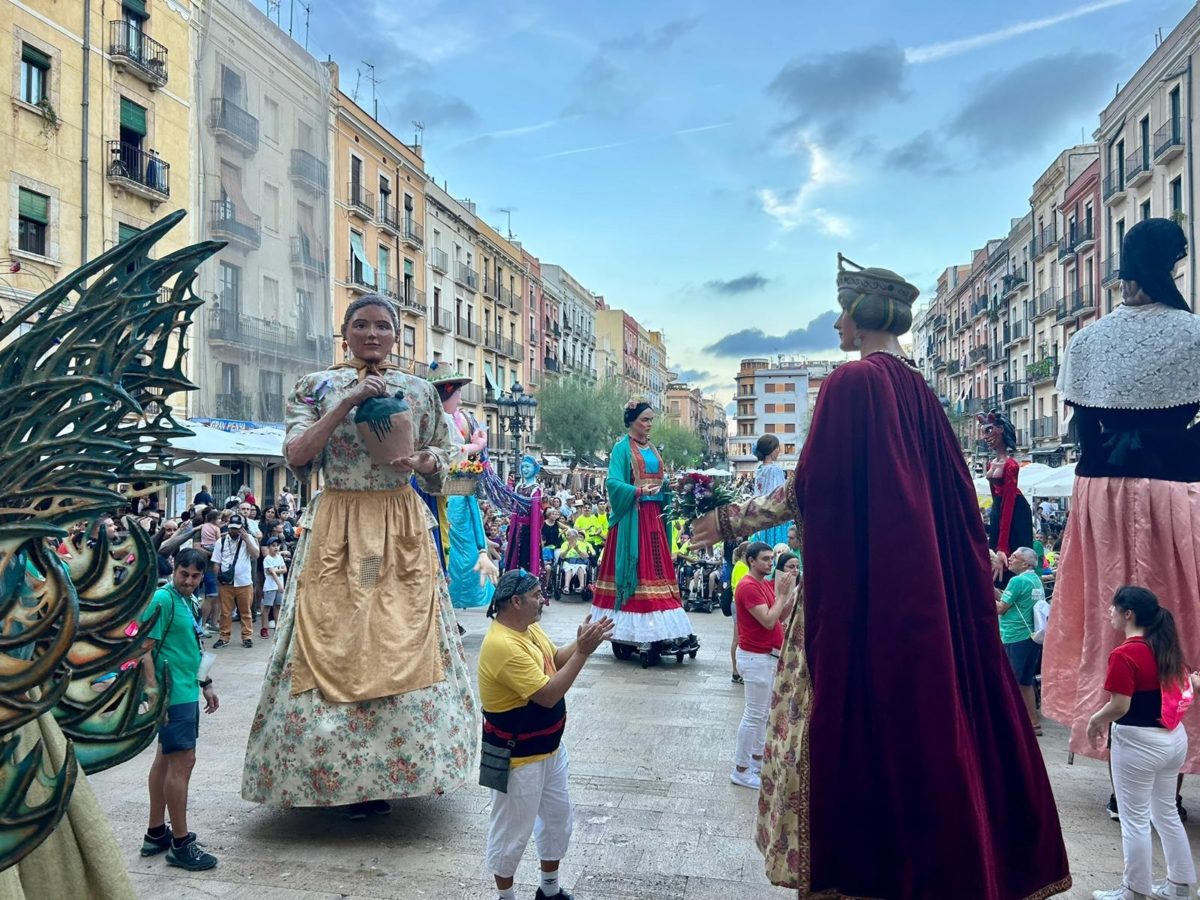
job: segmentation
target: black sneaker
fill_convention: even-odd
[[[346,807],[346,816],[353,821],[360,821],[366,819],[368,815],[386,816],[392,812],[391,804],[386,800],[379,799],[354,803]]]
[[[242,642],[242,646],[247,649],[252,648],[254,642],[250,639],[244,639]]]
[[[173,842],[166,854],[166,861],[168,865],[182,868],[191,871],[202,871],[210,869],[216,866],[218,862],[217,858],[203,849],[199,844],[194,833],[189,832],[182,846],[176,847]]]
[[[1115,795],[1110,795],[1110,799],[1106,807],[1106,810],[1111,820],[1115,821],[1119,821],[1119,814],[1117,802]]]
[[[535,896],[534,900],[574,900],[574,897],[565,890],[560,887],[559,892],[553,895],[546,895],[539,886]]]
[[[145,834],[142,847],[140,853],[141,857],[150,857],[166,851],[170,848],[173,835],[169,827],[166,827],[164,835],[158,838],[151,837],[149,833]]]
[[[229,645],[230,641],[223,639],[218,639],[213,645],[214,650],[223,648]]]
[[[1176,807],[1182,824],[1187,822],[1187,810],[1182,804],[1182,799],[1180,795],[1177,795],[1176,800]]]

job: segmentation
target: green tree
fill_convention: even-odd
[[[577,460],[582,456],[601,452],[607,454],[618,436],[624,432],[622,415],[626,398],[620,383],[614,380],[593,381],[577,377],[552,379],[537,392],[539,425],[537,435],[541,446],[549,453],[566,452]]]
[[[656,418],[650,434],[651,442],[660,448],[667,469],[677,470],[695,467],[700,463],[706,449],[704,441],[697,435],[686,428],[662,418]]]

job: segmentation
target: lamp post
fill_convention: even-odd
[[[501,431],[507,431],[511,436],[514,470],[519,468],[522,434],[533,432],[537,403],[536,398],[525,395],[523,387],[518,383],[514,383],[509,391],[501,394],[497,399]]]

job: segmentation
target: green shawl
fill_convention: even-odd
[[[635,594],[638,586],[639,536],[638,505],[636,488],[633,474],[633,459],[630,439],[626,436],[616,443],[611,454],[606,485],[610,507],[610,527],[619,525],[615,547],[616,556],[615,577],[616,596],[615,609],[619,611],[625,601]],[[670,496],[664,480],[663,494],[663,509],[669,504]],[[668,545],[671,538],[668,532]]]

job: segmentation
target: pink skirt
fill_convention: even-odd
[[[1042,669],[1044,714],[1070,728],[1070,750],[1095,759],[1108,759],[1107,749],[1093,747],[1086,739],[1087,720],[1109,700],[1104,685],[1109,653],[1124,637],[1110,625],[1111,600],[1119,587],[1132,583],[1152,590],[1175,617],[1188,668],[1200,667],[1200,483],[1169,482],[1142,478],[1080,478],[1076,480],[1046,636]],[[1184,718],[1190,747],[1182,772],[1200,773],[1200,716],[1194,713]]]

